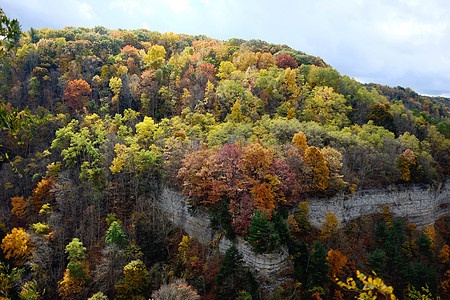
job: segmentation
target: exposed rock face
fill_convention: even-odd
[[[178,192],[164,188],[159,198],[159,205],[173,223],[183,228],[190,236],[194,237],[200,242],[204,244],[209,244],[217,237],[219,233],[209,228],[209,217],[205,212],[198,210],[194,212],[190,212],[187,204],[187,198]],[[286,247],[282,247],[279,251],[267,254],[255,254],[248,243],[241,238],[237,238],[236,243],[236,247],[243,257],[243,261],[251,268],[257,278],[264,283],[270,283],[282,277],[292,274],[293,265]],[[228,248],[232,246],[233,242],[223,237],[219,241],[218,247],[220,252],[224,254]]]
[[[393,216],[406,218],[411,222],[421,227],[433,223],[442,216],[450,212],[450,192],[448,186],[441,186],[437,188],[426,188],[416,185],[407,187],[395,186],[385,189],[374,189],[357,191],[351,196],[337,196],[327,199],[306,199],[309,203],[309,219],[312,225],[320,227],[328,211],[332,212],[336,217],[340,224],[345,223],[355,218],[381,212],[384,205],[388,205]]]
[[[341,224],[359,217],[376,213],[381,213],[383,205],[388,205],[392,213],[398,217],[404,217],[416,225],[421,226],[434,223],[440,216],[450,213],[450,198],[449,187],[441,186],[437,188],[426,188],[418,186],[412,186],[404,187],[394,186],[387,189],[373,189],[356,191],[351,197],[342,195],[324,199],[306,199],[309,203],[309,218],[312,225],[320,227],[328,211],[332,212]],[[219,234],[209,228],[209,218],[207,214],[200,210],[191,213],[187,204],[188,199],[179,192],[163,187],[158,202],[159,206],[172,222],[181,227],[190,235],[204,244],[211,243]],[[286,248],[281,248],[278,252],[266,254],[255,254],[248,243],[241,238],[237,238],[236,246],[243,257],[244,262],[252,269],[258,279],[269,289],[276,287],[275,283],[280,282],[280,278],[288,277],[293,272],[293,265]],[[225,238],[221,238],[218,245],[220,253],[224,253],[233,243]]]

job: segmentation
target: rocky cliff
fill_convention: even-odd
[[[312,225],[320,227],[328,211],[332,212],[336,217],[340,224],[344,224],[349,221],[356,218],[376,213],[381,213],[383,205],[388,205],[394,216],[399,217],[403,217],[420,227],[433,223],[442,216],[450,212],[450,192],[448,186],[444,185],[436,187],[428,187],[414,185],[410,186],[393,186],[382,189],[357,190],[352,196],[340,195],[326,199],[305,199],[309,204],[309,218]]]
[[[355,218],[381,212],[384,205],[388,205],[392,213],[398,217],[404,217],[419,226],[434,223],[440,216],[450,213],[450,194],[447,186],[443,185],[438,187],[404,186],[393,186],[386,189],[373,189],[356,191],[352,196],[340,195],[325,199],[312,198],[303,200],[309,202],[309,220],[315,226],[320,227],[328,211],[332,212],[341,224],[345,223]],[[197,238],[202,244],[208,244],[214,241],[218,242],[219,252],[224,253],[233,243],[223,237],[217,240],[219,233],[209,229],[209,218],[207,214],[200,210],[191,213],[187,204],[188,199],[179,192],[163,188],[157,202],[161,209],[173,223],[181,227],[191,236]],[[260,255],[253,253],[248,243],[239,237],[236,241],[236,245],[243,258],[244,262],[252,269],[256,277],[269,288],[279,282],[292,273],[293,265],[286,248],[281,248],[278,252]]]

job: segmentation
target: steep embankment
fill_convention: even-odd
[[[406,187],[394,186],[384,189],[370,189],[357,191],[351,196],[340,195],[325,199],[304,199],[309,201],[309,220],[315,226],[320,227],[328,211],[332,212],[341,224],[359,217],[381,212],[383,206],[388,205],[395,216],[407,218],[411,222],[419,226],[433,223],[440,217],[450,212],[450,195],[448,186],[444,185],[438,187],[429,188],[415,185]],[[190,213],[186,197],[177,192],[164,187],[157,203],[173,223],[183,228],[189,235],[198,239],[201,243],[206,244],[210,243],[216,239],[219,233],[209,228],[209,217],[205,212],[198,210]],[[286,248],[281,248],[278,252],[267,254],[255,254],[247,242],[238,237],[236,245],[243,258],[244,262],[254,271],[257,278],[264,282],[270,283],[291,274],[293,266]],[[223,237],[218,242],[219,252],[224,253],[233,243]]]

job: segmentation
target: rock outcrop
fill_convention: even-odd
[[[385,189],[370,189],[356,191],[352,196],[340,195],[325,199],[305,199],[309,204],[309,218],[312,225],[320,227],[328,211],[332,212],[338,220],[342,224],[359,217],[381,212],[384,205],[388,205],[395,216],[407,218],[411,222],[421,227],[433,223],[440,217],[450,212],[450,195],[448,187],[444,185],[437,187],[423,187],[414,185],[412,186],[395,186]],[[204,244],[209,244],[217,238],[219,233],[209,228],[209,216],[202,210],[190,211],[187,203],[188,199],[179,192],[163,188],[157,202],[159,207],[173,223],[183,228],[188,234]],[[282,247],[279,251],[267,254],[255,254],[248,243],[241,238],[237,238],[235,243],[245,262],[252,270],[258,280],[269,289],[273,288],[282,279],[293,273],[293,264],[286,248]],[[218,242],[219,252],[224,253],[233,243],[223,237]]]
[[[415,185],[409,186],[393,186],[382,189],[376,189],[358,190],[351,196],[341,195],[326,199],[306,199],[309,203],[309,220],[313,226],[320,227],[328,211],[332,212],[336,217],[340,224],[344,224],[356,218],[382,212],[382,207],[387,204],[394,216],[404,218],[420,227],[433,223],[442,216],[450,212],[450,192],[448,186],[445,185],[437,187],[426,187]]]
[[[209,228],[209,217],[205,212],[198,210],[190,212],[187,203],[187,198],[178,192],[164,188],[161,193],[158,202],[161,210],[165,212],[170,221],[184,229],[190,236],[194,237],[200,242],[204,244],[209,244],[218,237],[219,233]],[[243,239],[238,237],[235,243],[236,247],[243,257],[243,261],[254,273],[256,278],[262,282],[270,285],[275,280],[292,274],[293,269],[293,265],[286,247],[282,247],[279,251],[267,254],[257,254],[253,252],[249,244]],[[223,236],[218,242],[219,251],[224,254],[228,248],[234,244]]]

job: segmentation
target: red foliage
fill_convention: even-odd
[[[189,196],[193,205],[209,205],[217,203],[221,200],[226,200],[229,205],[229,211],[232,218],[231,224],[237,232],[245,235],[250,225],[250,221],[254,211],[258,209],[266,212],[268,216],[272,216],[272,211],[279,205],[289,204],[289,200],[293,194],[288,192],[288,187],[295,186],[294,174],[289,170],[289,166],[282,159],[275,159],[272,150],[264,148],[260,143],[253,143],[243,148],[236,145],[226,145],[218,151],[205,149],[186,155],[182,167],[179,171],[178,176],[184,183],[183,193]]]
[[[131,57],[135,58],[139,57],[139,53],[138,49],[133,46],[127,45],[120,50],[121,52],[122,53],[126,55],[126,57]]]
[[[64,100],[66,100],[68,106],[75,110],[81,110],[85,104],[88,100],[88,96],[91,94],[91,90],[90,86],[87,82],[82,79],[76,79],[78,80],[73,80],[68,83],[67,87],[64,92]]]
[[[276,55],[275,61],[276,65],[280,68],[286,69],[289,68],[294,69],[298,67],[298,63],[295,60],[295,59],[290,56],[286,54],[281,54],[277,56]]]
[[[197,81],[203,89],[205,89],[208,81],[212,83],[216,82],[215,81],[215,77],[216,69],[214,65],[210,63],[202,63],[204,64],[199,65],[196,70],[196,79]]]

